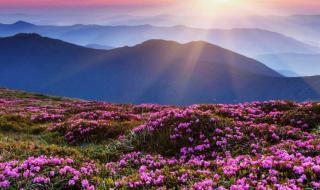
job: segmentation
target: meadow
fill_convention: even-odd
[[[149,189],[162,190],[169,189],[202,190],[218,189],[245,190],[253,189],[262,190],[277,189],[281,190],[320,189],[320,103],[314,102],[267,101],[236,104],[209,104],[185,106],[169,106],[149,104],[135,105],[88,101],[48,96],[4,89],[0,89],[0,189],[9,190],[39,190],[68,189],[73,190],[84,189],[88,190],[125,189]]]

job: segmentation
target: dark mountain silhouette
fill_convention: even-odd
[[[36,27],[36,25],[23,21],[19,20],[21,21],[18,21],[12,24],[12,27],[15,27],[16,29],[21,28]]]
[[[172,41],[156,40],[151,40],[132,47],[126,47],[109,50],[99,50],[87,48],[33,34],[20,34],[10,37],[0,38],[0,61],[1,67],[0,86],[21,89],[55,95],[118,102],[129,102],[134,103],[149,102],[167,104],[183,104],[220,102],[225,103],[259,100],[276,99],[290,99],[295,100],[318,99],[319,95],[317,92],[320,80],[318,77],[300,78],[285,78],[262,64],[254,60],[214,45],[200,41],[181,44]]]
[[[202,29],[183,26],[163,27],[158,27],[150,25],[128,26],[111,26],[89,25],[55,26],[40,26],[20,21],[13,24],[0,24],[0,36],[7,36],[19,33],[38,33],[42,35],[80,45],[85,46],[88,44],[97,44],[105,46],[120,47],[127,45],[132,46],[151,39],[159,39],[172,40],[180,42],[187,42],[201,40],[209,42],[248,56],[255,56],[261,54],[271,54],[292,52],[297,53],[311,53],[320,52],[318,47],[311,46],[279,33],[253,28],[225,29]]]
[[[13,32],[11,31],[15,31],[32,30],[37,28],[37,26],[36,25],[26,22],[22,21],[18,21],[12,24],[0,24],[0,28],[1,34],[4,33],[9,33],[9,34]]]

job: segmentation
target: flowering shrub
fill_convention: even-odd
[[[205,151],[211,148],[209,137],[210,136],[206,136],[204,132],[207,134],[214,134],[218,126],[224,126],[216,119],[210,117],[210,113],[203,112],[198,110],[188,109],[183,110],[175,109],[170,110],[166,110],[156,113],[152,115],[150,120],[145,124],[141,125],[134,129],[134,132],[136,136],[137,147],[139,147],[144,150],[155,150],[158,152],[171,155],[178,152],[183,151],[182,149],[188,149],[184,146],[188,145],[190,146],[195,145],[195,147],[190,147],[189,150],[193,152],[197,152]],[[218,137],[217,141],[223,141],[224,139]]]
[[[12,161],[0,163],[0,188],[3,189],[9,188],[12,189],[69,189],[83,189],[94,190],[97,183],[93,180],[92,176],[98,172],[94,164],[90,163],[86,163],[81,165],[76,164],[72,159],[57,158],[42,156],[39,157],[30,157],[26,160],[21,162],[17,161]]]
[[[117,179],[114,184],[116,188],[128,187],[135,189],[152,187],[163,188],[198,189],[248,189],[252,188],[261,189],[288,189],[317,188],[318,181],[320,177],[320,165],[319,167],[320,156],[312,158],[304,156],[300,154],[295,155],[282,151],[277,150],[269,155],[252,156],[242,155],[235,157],[231,157],[228,153],[223,157],[218,157],[213,161],[204,160],[201,156],[193,158],[189,160],[172,158],[167,159],[159,155],[144,155],[139,152],[135,152],[125,155],[117,163],[109,163],[105,166],[111,173]]]
[[[53,131],[58,131],[62,134],[63,134],[66,140],[72,144],[86,142],[99,142],[118,137],[120,135],[124,133],[127,129],[121,126],[113,125],[110,123],[104,120],[86,120],[80,119],[78,120],[70,120],[60,125],[56,125],[56,126],[50,129]]]
[[[179,160],[175,158],[168,159],[160,155],[145,155],[140,152],[134,152],[125,155],[117,162],[111,163],[107,163],[106,166],[107,170],[109,170],[115,181],[113,187],[122,189],[120,188],[128,187],[134,189],[138,189],[155,187],[159,189],[172,188],[181,188],[192,187],[189,183],[201,182],[212,175],[206,169],[210,164],[206,165],[199,160],[199,162],[194,161],[189,163],[182,160]],[[216,180],[218,177],[216,174],[215,176]]]
[[[59,114],[52,114],[44,112],[42,113],[41,113],[37,115],[32,116],[31,119],[32,122],[50,122],[55,121],[59,122],[63,120],[64,116]]]
[[[313,112],[309,109],[304,108],[302,109],[296,110],[287,112],[281,119],[283,119],[280,121],[284,124],[289,125],[307,130],[311,130],[313,129],[319,124],[320,120],[319,113]]]
[[[49,129],[52,131],[57,131],[64,135],[65,139],[69,142],[73,144],[77,143],[90,142],[98,142],[105,141],[109,139],[113,139],[118,137],[126,132],[130,128],[125,122],[129,122],[140,121],[140,116],[130,113],[117,112],[113,111],[96,110],[96,111],[81,112],[74,115],[66,120],[66,122],[58,123]]]
[[[101,120],[116,121],[120,122],[123,121],[138,120],[139,118],[140,117],[134,114],[130,114],[119,112],[98,110],[96,111],[86,112],[82,112],[78,114],[73,117],[74,120],[78,119],[97,120]]]
[[[135,105],[125,105],[54,98],[8,91],[0,95],[0,189],[8,190],[15,189],[91,189],[160,189],[205,190],[217,189],[246,190],[255,189],[259,190],[320,189],[320,104],[316,102],[299,103],[287,101],[271,101],[234,104],[194,105],[187,107],[163,106],[151,104]]]
[[[152,112],[152,113],[160,111],[164,109],[165,107],[166,109],[166,106],[162,106],[154,104],[140,104],[142,105],[138,105],[134,106],[133,110],[135,114],[136,113],[140,114],[147,113]]]
[[[255,123],[251,121],[247,122],[241,121],[230,122],[220,119],[211,116],[210,112],[204,112],[194,109],[176,110],[168,110],[154,114],[146,124],[141,125],[134,129],[135,134],[138,142],[136,146],[143,150],[154,151],[164,154],[168,154],[180,153],[184,155],[196,155],[205,153],[208,156],[216,155],[230,150],[233,155],[241,153],[253,153],[261,152],[263,146],[269,146],[283,140],[301,138],[312,134],[304,133],[300,128],[296,128],[289,126],[279,126],[266,123]]]

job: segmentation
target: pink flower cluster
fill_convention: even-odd
[[[86,163],[82,165],[78,165],[71,159],[57,158],[42,156],[38,157],[30,157],[26,160],[22,162],[16,161],[12,161],[0,163],[0,189],[4,189],[8,188],[15,189],[23,189],[30,186],[35,186],[39,184],[43,187],[51,187],[55,185],[66,188],[71,187],[82,187],[83,189],[94,190],[97,184],[91,180],[94,174],[98,172],[94,164],[92,163]]]
[[[98,138],[99,135],[105,136],[107,135],[104,130],[104,129],[108,129],[110,126],[108,122],[103,120],[89,120],[80,119],[76,120],[70,120],[66,122],[59,125],[57,125],[50,129],[50,130],[55,131],[61,131],[67,141],[74,144],[75,143],[89,141],[89,139],[95,136]]]
[[[35,115],[31,116],[31,121],[34,122],[50,122],[54,121],[61,122],[63,120],[64,116],[65,115],[58,114],[54,114],[43,112],[42,113]]]
[[[311,130],[318,126],[314,124],[320,114],[315,107],[320,106],[315,103],[304,103],[300,104],[281,101],[272,101],[270,102],[258,102],[233,105],[196,105],[183,109],[169,109],[154,113],[146,123],[134,129],[136,136],[145,139],[144,143],[149,143],[145,147],[140,144],[141,150],[148,151],[153,149],[163,154],[174,155],[180,166],[184,168],[193,167],[205,168],[204,173],[209,174],[197,182],[188,171],[180,177],[181,181],[193,181],[195,189],[248,189],[252,188],[263,189],[291,189],[318,188],[320,178],[319,171],[319,133],[315,133]],[[304,121],[292,125],[288,119],[296,116],[292,110],[296,110],[302,113],[308,113],[310,117],[304,115]],[[223,185],[225,181],[234,181],[229,185]],[[160,135],[162,141],[157,140]],[[214,177],[213,173],[219,175]],[[162,145],[166,149],[161,149]],[[195,171],[199,172],[200,168]],[[221,117],[230,119],[222,119]]]
[[[100,120],[117,121],[125,121],[136,120],[140,119],[139,116],[134,114],[128,113],[119,112],[111,111],[98,110],[96,111],[86,112],[82,112],[74,116],[72,119],[76,120],[77,119],[81,119],[96,120]]]
[[[120,105],[97,102],[73,101],[51,101],[32,98],[22,100],[12,99],[0,99],[0,114],[9,115],[16,114],[24,118],[31,118],[29,122],[47,122],[54,126],[51,130],[59,132],[68,142],[77,144],[85,142],[100,143],[113,139],[117,144],[116,149],[125,143],[126,148],[134,151],[130,153],[126,149],[118,161],[106,163],[104,167],[90,162],[82,164],[70,159],[45,157],[47,156],[31,157],[23,161],[10,161],[0,163],[0,189],[20,189],[26,187],[36,189],[56,186],[62,189],[173,189],[196,190],[224,189],[239,190],[281,190],[320,189],[320,104],[316,102],[297,103],[285,101],[278,101],[256,102],[239,104],[195,105],[187,107],[162,106],[150,104],[138,105]]]
[[[172,188],[179,184],[179,188],[184,189],[206,190],[209,189],[269,189],[294,189],[298,190],[306,188],[318,189],[320,174],[320,156],[312,157],[308,157],[298,153],[294,154],[290,154],[285,151],[278,150],[264,155],[253,156],[243,155],[233,157],[227,152],[225,156],[219,156],[214,160],[208,160],[204,157],[198,156],[186,160],[182,158],[178,159],[174,158],[168,159],[158,155],[144,155],[140,152],[136,152],[124,155],[122,159],[115,163],[107,163],[106,168],[111,171],[113,176],[120,175],[119,179],[115,183],[116,188],[128,187],[137,189],[142,188],[154,187],[163,188]],[[128,173],[129,167],[136,174]]]

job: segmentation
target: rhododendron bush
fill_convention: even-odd
[[[73,159],[55,158],[51,157],[49,158],[45,156],[38,157],[31,157],[21,162],[15,160],[3,163],[0,164],[0,171],[1,173],[0,178],[2,182],[0,183],[0,187],[4,188],[19,189],[25,189],[23,188],[32,189],[38,189],[36,188],[45,189],[49,188],[56,189],[60,189],[64,188],[68,186],[76,188],[80,188],[93,189],[96,184],[92,178],[93,174],[97,172],[95,165],[91,163],[85,163],[81,166],[74,163]]]
[[[230,189],[234,190],[249,189],[267,190],[272,189],[320,189],[320,103],[310,102],[269,101],[227,105],[228,104],[195,105],[182,107],[148,104],[136,105],[83,101],[53,97],[1,89],[0,98],[0,189],[91,189],[180,189],[191,190]]]

